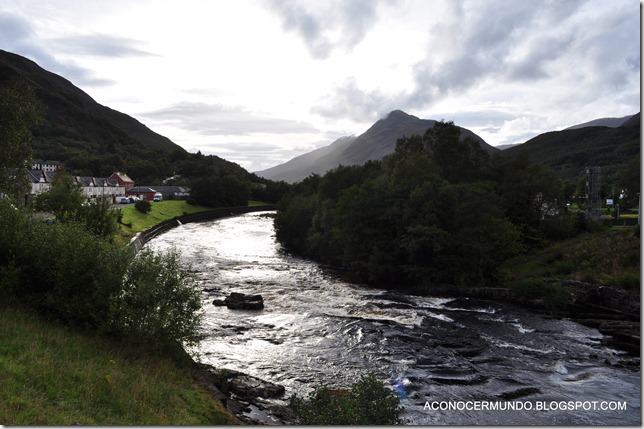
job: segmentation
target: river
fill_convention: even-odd
[[[599,331],[567,320],[547,319],[510,305],[482,300],[408,296],[344,282],[330,269],[284,252],[274,238],[273,220],[269,213],[255,212],[208,222],[182,225],[152,240],[147,246],[158,251],[176,248],[197,273],[203,292],[205,315],[203,328],[208,335],[196,351],[201,361],[219,368],[234,369],[284,386],[288,396],[294,393],[305,395],[321,383],[345,389],[370,372],[391,385],[401,396],[406,424],[489,425],[640,425],[640,370],[622,364],[626,354],[603,345]],[[240,311],[212,305],[213,299],[222,299],[231,292],[263,295],[265,307],[262,311]]]

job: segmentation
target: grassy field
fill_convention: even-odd
[[[135,346],[114,342],[101,337],[76,332],[28,311],[12,308],[1,308],[0,316],[0,425],[205,425],[232,424],[236,422],[209,393],[194,383],[188,357],[178,352],[174,358],[165,353],[147,351]]]

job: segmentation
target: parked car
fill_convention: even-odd
[[[121,197],[119,201],[120,204],[129,204],[131,202],[129,198],[123,197]]]
[[[163,197],[161,193],[155,193],[154,198],[153,196],[153,201],[155,202],[159,202],[163,200]]]

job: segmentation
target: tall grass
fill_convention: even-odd
[[[0,425],[193,425],[235,424],[235,419],[223,410],[222,405],[193,382],[189,357],[180,360],[181,353],[172,354],[145,350],[139,346],[110,340],[96,335],[78,332],[31,312],[17,308],[0,308]]]

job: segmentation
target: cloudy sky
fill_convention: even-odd
[[[399,109],[421,118],[450,120],[475,132],[493,145],[523,142],[538,134],[602,117],[621,117],[640,111],[640,0],[201,0],[2,0],[0,7],[0,48],[28,57],[49,71],[62,75],[100,103],[130,115],[190,151],[217,155],[255,171],[280,164],[298,155],[329,144],[342,136],[362,133],[392,110]]]

